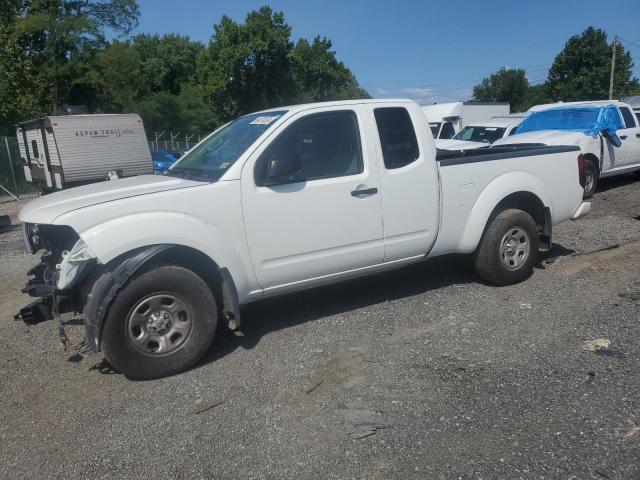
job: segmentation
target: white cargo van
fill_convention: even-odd
[[[502,116],[509,115],[510,111],[510,104],[502,102],[476,102],[468,101],[466,102],[452,102],[422,106],[422,109],[426,116],[435,139],[450,139],[465,126],[471,123],[485,121],[497,116]]]
[[[119,177],[128,177],[152,173],[152,162],[142,120],[137,114],[89,114],[81,115],[49,116],[17,124],[17,135],[20,154],[24,167],[26,180],[48,192],[100,181],[107,179],[110,173]]]

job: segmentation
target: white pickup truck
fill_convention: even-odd
[[[443,150],[464,150],[487,147],[498,140],[515,134],[520,123],[526,118],[526,114],[515,114],[511,115],[473,123],[466,126],[450,139],[435,139],[436,148]]]
[[[531,114],[522,123],[515,135],[496,141],[493,146],[527,144],[556,145],[577,145],[586,158],[586,180],[584,198],[591,198],[597,187],[599,179],[640,170],[640,130],[639,121],[628,104],[613,100],[560,103],[535,106],[530,109]]]
[[[23,291],[40,298],[15,316],[31,323],[70,311],[83,312],[86,334],[84,352],[102,351],[112,365],[133,378],[153,378],[177,373],[193,365],[208,349],[220,322],[235,330],[241,326],[241,306],[261,298],[397,267],[452,252],[472,254],[479,275],[498,286],[519,282],[531,275],[539,249],[550,248],[553,225],[587,214],[590,205],[583,202],[580,169],[584,162],[576,147],[523,148],[450,155],[437,160],[434,142],[419,105],[407,100],[360,100],[283,107],[242,117],[215,131],[170,168],[167,176],[150,175],[111,181],[47,195],[28,204],[20,213],[26,246],[32,252],[44,250],[41,263],[29,272],[32,277]]]

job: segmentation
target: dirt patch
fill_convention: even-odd
[[[558,270],[565,275],[569,276],[574,275],[582,271],[607,262],[611,262],[622,257],[631,257],[640,254],[640,241],[636,241],[625,244],[616,245],[603,249],[588,253],[575,254],[558,264]]]
[[[325,385],[330,385],[344,387],[350,387],[361,384],[364,378],[364,374],[363,370],[366,362],[366,357],[367,349],[363,347],[357,347],[341,352],[337,352],[330,355],[329,358],[318,367],[317,372],[310,384],[312,386],[316,385],[320,388]]]

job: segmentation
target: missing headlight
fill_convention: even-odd
[[[22,232],[24,244],[27,251],[34,253],[39,250],[40,237],[39,234],[39,228],[38,224],[22,223]]]

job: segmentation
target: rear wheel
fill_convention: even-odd
[[[187,269],[176,266],[159,266],[134,279],[118,294],[110,308],[105,320],[101,346],[107,361],[130,378],[149,379],[163,377],[181,372],[192,366],[205,354],[213,339],[216,330],[217,318],[216,302],[208,286],[198,275]]]
[[[598,184],[599,178],[599,174],[598,169],[595,163],[591,160],[587,160],[585,163],[585,184],[583,198],[591,198],[595,192]]]
[[[538,254],[539,244],[538,230],[534,220],[528,213],[517,209],[507,209],[498,214],[492,221],[485,232],[475,256],[475,266],[478,273],[481,277],[491,283],[499,285],[508,285],[518,283],[529,277],[533,272],[533,268]]]

